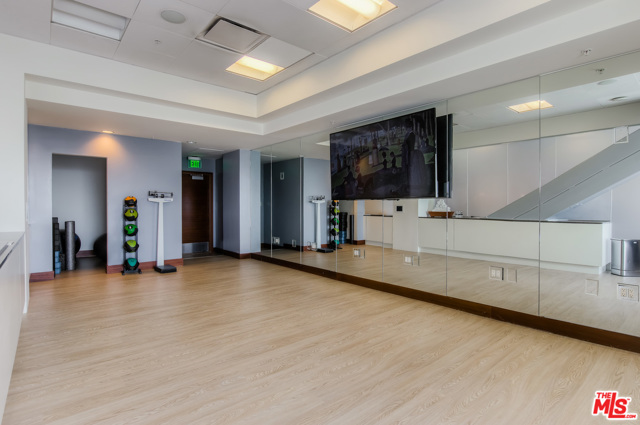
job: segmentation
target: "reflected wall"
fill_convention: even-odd
[[[640,157],[635,156],[640,149],[640,55],[634,54],[544,75],[370,120],[380,120],[435,106],[438,115],[451,115],[453,122],[453,158],[452,197],[445,200],[452,217],[431,217],[437,199],[338,200],[339,223],[333,222],[330,188],[329,131],[263,148],[263,253],[325,270],[524,313],[640,336],[637,326],[640,277],[611,273],[612,244],[640,238]],[[276,189],[286,164],[285,178],[292,176],[283,198]],[[277,220],[283,217],[294,231],[283,230]],[[539,110],[540,99],[553,106]],[[300,249],[284,246],[293,239]],[[516,111],[519,104],[533,109]],[[325,197],[322,203],[312,201]]]

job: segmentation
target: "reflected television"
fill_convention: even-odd
[[[436,117],[435,107],[421,111],[390,119],[330,134],[330,155],[332,199],[346,200],[367,199],[436,198],[451,198],[452,146],[452,128],[451,115]]]

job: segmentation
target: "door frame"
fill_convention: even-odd
[[[213,177],[213,173],[209,172],[190,170],[182,170],[182,180],[186,176],[203,175],[209,189],[207,198],[208,218],[208,230],[207,232],[209,240],[209,248],[208,253],[211,254],[214,252],[214,240],[213,205],[214,192]],[[182,197],[182,203],[185,204],[185,194],[183,190]],[[184,215],[182,215],[182,227],[184,230]]]

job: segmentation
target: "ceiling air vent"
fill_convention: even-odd
[[[220,18],[215,21],[210,29],[198,37],[198,39],[225,49],[244,54],[248,52],[267,38],[268,36],[252,29],[243,26],[223,18]]]

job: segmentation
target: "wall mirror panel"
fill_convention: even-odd
[[[429,211],[436,216],[436,197],[432,198],[404,198],[385,202],[384,208],[383,237],[383,280],[388,283],[440,295],[446,295],[446,210],[442,212],[445,216],[437,218],[429,217]],[[434,108],[435,112],[435,126],[431,127],[428,123],[419,121],[413,122],[413,129],[402,134],[391,133],[392,137],[383,148],[388,147],[392,159],[408,160],[408,166],[413,170],[411,162],[418,155],[427,168],[421,172],[419,178],[426,185],[435,178],[435,174],[446,169],[438,170],[436,158],[449,158],[449,152],[442,148],[451,137],[451,125],[448,115],[447,101],[415,108],[417,111]],[[437,177],[445,184],[451,183],[446,173]],[[403,172],[404,168],[398,169],[393,162],[389,167],[394,173]]]
[[[531,314],[538,314],[538,276],[539,254],[538,190],[540,178],[539,165],[539,111],[516,112],[518,105],[538,101],[539,81],[537,77],[451,99],[448,104],[449,113],[453,115],[453,196],[447,203],[456,216],[447,220],[447,295],[453,297]]]
[[[301,255],[301,262],[306,265],[332,271],[336,271],[336,253],[329,248],[330,240],[330,229],[337,226],[332,226],[330,213],[331,199],[329,153],[329,133],[322,133],[303,137],[301,141],[302,180],[302,195],[301,204],[303,221],[302,238],[304,245]]]
[[[541,274],[540,315],[547,317],[633,335],[640,336],[638,290],[640,285],[640,130],[640,54],[636,53],[541,76],[541,98],[553,106],[541,111],[542,152],[541,157],[542,183],[540,205],[541,231],[540,240]]]
[[[272,201],[271,197],[272,177],[272,153],[271,145],[257,150],[260,155],[260,171],[261,175],[260,200],[261,243],[260,248],[260,254],[271,257],[272,253]]]
[[[272,257],[296,263],[300,263],[302,217],[301,212],[301,175],[300,140],[296,139],[276,144],[271,146],[271,154],[270,175],[263,175],[263,182],[270,181],[269,194],[271,201],[271,252]],[[267,186],[265,186],[265,199],[267,196]],[[268,173],[268,169],[263,172]]]

